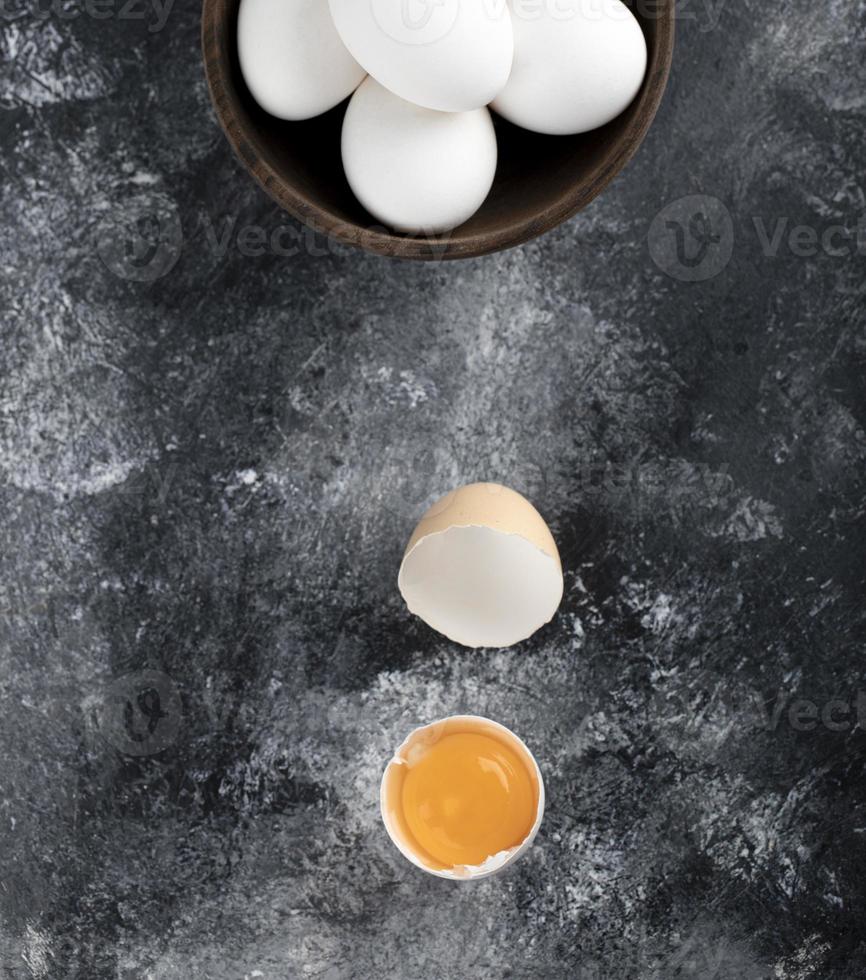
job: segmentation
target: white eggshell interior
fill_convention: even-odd
[[[510,10],[505,0],[330,0],[331,14],[344,43],[359,63],[383,85],[401,97],[424,107],[449,112],[469,111],[487,105],[507,82],[514,52]]]
[[[482,205],[493,183],[497,158],[497,143],[489,111],[485,108],[463,113],[445,113],[426,109],[408,102],[384,88],[373,77],[368,77],[353,95],[344,118],[342,134],[342,154],[345,173],[352,190],[363,206],[379,221],[401,232],[431,234],[445,232],[463,223]]]
[[[332,21],[326,0],[241,0],[237,29],[239,62],[244,79],[257,103],[270,114],[282,119],[297,121],[314,117],[334,107],[354,91],[366,74],[343,44]]]
[[[484,526],[453,526],[442,532],[429,535],[421,539],[404,558],[398,577],[399,589],[410,610],[433,628],[456,642],[469,647],[507,647],[527,638],[552,618],[562,598],[563,580],[559,562],[519,535],[506,533]]]
[[[640,89],[646,71],[647,47],[641,28],[630,10],[619,0],[563,0],[539,4],[530,17],[525,0],[510,0],[515,7],[512,18],[515,50],[513,68],[508,82],[493,101],[491,108],[514,124],[543,134],[562,135],[581,133],[604,125],[626,109]]]

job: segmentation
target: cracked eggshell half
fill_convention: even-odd
[[[533,754],[521,739],[506,727],[487,718],[471,715],[456,715],[414,729],[397,749],[386,767],[380,786],[380,812],[389,837],[404,857],[418,868],[434,876],[459,881],[477,880],[498,873],[525,853],[534,841],[542,821],[545,807],[545,792],[541,771]],[[535,796],[535,818],[526,836],[515,846],[491,855],[482,864],[474,866],[461,865],[448,868],[441,867],[414,839],[403,812],[403,783],[410,767],[423,756],[430,747],[446,735],[473,732],[488,735],[504,743],[523,760],[532,783]]]
[[[456,489],[435,503],[421,519],[407,546],[398,576],[398,587],[410,611],[453,641],[468,647],[507,647],[525,639],[553,618],[563,595],[563,575],[558,551],[547,524],[531,503],[515,491],[495,483],[475,483]]]

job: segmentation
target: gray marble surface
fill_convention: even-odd
[[[279,254],[298,229],[259,191],[230,153],[210,110],[199,56],[197,4],[13,0],[3,5],[0,466],[0,976],[92,980],[282,980],[286,978],[577,978],[581,980],[857,980],[866,976],[866,699],[864,610],[866,13],[863,0],[691,0],[681,6],[671,87],[640,153],[596,203],[546,238],[495,257],[438,266],[394,263],[301,236],[296,255]],[[386,757],[412,724],[462,710],[486,714],[514,728],[536,751],[550,805],[534,848],[506,874],[468,887],[433,879],[409,867],[389,842],[377,816],[376,787]],[[451,646],[405,612],[394,583],[401,550],[421,510],[445,489],[476,479],[500,480],[528,494],[550,522],[566,565],[566,595],[556,620],[517,650],[473,652]],[[158,213],[163,240],[146,256],[116,248],[110,221]]]

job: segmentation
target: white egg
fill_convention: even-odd
[[[258,104],[274,116],[288,120],[303,120],[326,112],[351,94],[366,74],[344,46],[330,16],[327,0],[241,0],[237,31],[240,66],[246,84]]]
[[[490,115],[486,107],[463,113],[446,113],[427,109],[404,100],[387,90],[372,77],[367,78],[353,95],[346,112],[342,133],[342,155],[346,177],[356,197],[376,219],[401,232],[433,234],[447,231],[463,223],[482,205],[493,183],[497,158],[497,143]]]
[[[506,0],[329,0],[334,22],[346,46],[361,65],[384,86],[403,98],[427,108],[450,112],[468,111],[487,105],[505,85],[511,68],[513,49],[511,18]]]
[[[647,57],[646,42],[637,20],[620,0],[551,0],[540,4],[535,0],[511,0],[515,49],[514,64],[507,84],[492,103],[492,108],[515,125],[544,134],[563,135],[585,132],[604,125],[623,111],[639,91],[646,71]]]

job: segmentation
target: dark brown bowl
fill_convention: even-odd
[[[542,234],[574,215],[596,197],[631,158],[643,139],[660,104],[668,76],[673,49],[675,0],[627,0],[646,36],[649,57],[646,77],[639,93],[627,110],[606,126],[588,133],[569,137],[541,136],[513,126],[493,113],[499,144],[499,160],[493,188],[480,210],[462,226],[440,237],[413,237],[391,232],[377,224],[353,196],[341,167],[340,136],[345,103],[310,121],[290,123],[274,118],[258,107],[243,82],[236,49],[236,26],[240,0],[203,0],[202,41],[206,77],[218,119],[234,151],[263,189],[287,212],[323,234],[380,254],[413,259],[454,259],[478,256],[515,246]]]

